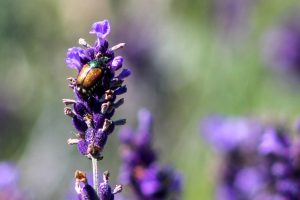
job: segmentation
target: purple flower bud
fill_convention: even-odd
[[[99,129],[95,134],[95,142],[101,149],[104,148],[105,145],[107,141],[108,135],[106,133]]]
[[[85,54],[88,59],[91,60],[95,59],[95,49],[93,48],[89,48],[85,50]]]
[[[112,193],[111,187],[107,184],[109,183],[104,182],[100,184],[99,187],[99,193],[100,193],[99,195],[101,200],[112,200],[114,199],[114,195]]]
[[[114,56],[114,51],[113,51],[109,49],[108,49],[105,54],[105,56],[109,58],[109,60],[107,61],[109,61],[113,60]]]
[[[83,103],[79,102],[78,102],[74,104],[74,109],[75,113],[81,117],[85,117],[84,116],[87,112],[85,107]]]
[[[104,20],[102,21],[101,21],[93,23],[92,28],[90,32],[90,34],[96,34],[98,38],[104,39],[109,33],[110,31],[110,26],[108,20]]]
[[[88,108],[89,112],[94,113],[96,114],[100,112],[101,108],[101,102],[94,97],[90,97],[85,103],[86,103]]]
[[[131,74],[131,71],[128,69],[123,69],[122,71],[117,77],[122,80],[127,77]]]
[[[116,71],[122,67],[123,63],[123,57],[119,56],[118,56],[114,58],[111,64],[111,66],[114,71]]]
[[[83,65],[88,62],[88,58],[85,53],[85,52],[82,48],[74,47],[69,49],[68,48],[67,56],[65,60],[66,64],[67,62],[68,67],[76,69],[79,71],[80,71]]]
[[[82,188],[82,190],[79,196],[79,200],[99,200],[99,199],[95,191],[92,186],[91,186],[87,184]]]
[[[95,114],[93,119],[94,121],[94,125],[95,129],[101,129],[103,126],[105,120],[105,116],[102,114]]]
[[[284,135],[279,134],[276,130],[272,129],[267,129],[262,138],[262,141],[259,147],[259,152],[264,155],[272,154],[278,156],[287,156],[289,152],[289,145],[287,140],[284,136]]]
[[[84,133],[87,129],[88,128],[86,122],[75,115],[72,119],[72,122],[76,130],[80,132],[80,133]]]
[[[101,38],[97,38],[94,47],[95,45],[95,48],[96,52],[100,52],[104,54],[105,54],[105,53],[108,49],[109,44],[108,44],[107,40]]]
[[[123,86],[116,89],[114,94],[116,95],[120,95],[126,93],[127,92],[127,88],[126,85]]]
[[[85,140],[81,139],[80,139],[77,145],[77,148],[80,154],[85,155],[89,154],[87,152],[88,148],[88,144]]]

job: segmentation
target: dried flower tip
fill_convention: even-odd
[[[78,41],[80,45],[81,45],[87,48],[91,48],[92,46],[87,43],[85,39],[81,38],[79,38],[79,41]]]
[[[66,106],[75,104],[77,102],[75,100],[69,99],[62,99],[62,101]]]
[[[105,171],[103,174],[103,180],[106,184],[109,180],[109,178],[110,174],[109,171]]]
[[[102,130],[103,132],[108,129],[111,124],[113,123],[111,120],[105,119]]]
[[[101,107],[101,113],[104,114],[106,113],[111,104],[110,102],[106,102],[108,103],[103,103]]]
[[[74,115],[75,115],[70,107],[65,107],[64,110],[64,114],[67,116],[74,117]]]
[[[111,90],[107,90],[105,93],[105,100],[111,100],[113,97],[113,91]]]
[[[121,185],[116,185],[113,191],[113,194],[121,193],[123,189],[123,186]]]
[[[83,118],[88,127],[92,127],[92,123],[93,117],[91,114],[87,113],[88,114],[85,114],[84,118]]]
[[[111,48],[112,51],[114,51],[124,47],[125,45],[125,43],[120,43],[116,45]]]
[[[103,155],[102,157],[101,154],[102,149],[100,147],[93,144],[89,144],[88,147],[87,151],[89,155],[90,154],[93,158],[96,158],[97,160],[101,160],[103,159]]]
[[[75,86],[76,82],[76,79],[72,77],[68,77],[67,80],[71,83],[69,84],[74,84]]]
[[[76,169],[75,174],[76,181],[84,183],[87,183],[87,180],[86,173],[82,171],[78,170],[77,171]]]
[[[71,145],[78,144],[79,143],[79,139],[74,139],[70,138],[67,140],[67,144]]]

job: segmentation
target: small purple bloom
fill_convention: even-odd
[[[118,56],[114,58],[112,62],[112,69],[115,71],[119,69],[123,66],[123,58],[120,56]]]
[[[287,156],[289,152],[289,145],[287,140],[284,135],[280,134],[275,130],[272,128],[266,130],[262,137],[262,140],[259,147],[259,152],[265,155],[270,154],[272,154],[278,156]]]
[[[129,69],[123,69],[121,73],[117,76],[120,80],[122,80],[130,75],[131,73]]]
[[[96,34],[98,38],[104,39],[109,33],[110,31],[110,26],[108,20],[102,20],[104,21],[95,22],[92,26],[92,30],[91,28],[90,34]]]
[[[68,67],[76,69],[79,71],[80,71],[83,65],[83,64],[87,63],[87,62],[89,58],[86,56],[85,51],[84,49],[78,47],[74,47],[69,49],[68,48],[67,56],[65,60],[66,64],[67,62]]]

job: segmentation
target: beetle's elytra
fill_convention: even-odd
[[[83,66],[77,77],[76,84],[76,88],[78,92],[82,97],[86,97],[90,95],[101,83],[102,78],[105,70],[106,70],[106,66],[105,61],[102,57],[97,59],[93,60]]]

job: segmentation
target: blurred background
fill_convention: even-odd
[[[154,145],[159,152],[161,163],[174,165],[184,175],[184,184],[183,199],[213,199],[218,157],[199,135],[199,122],[202,117],[211,114],[254,116],[291,122],[300,114],[300,15],[300,5],[299,0],[284,1],[280,0],[203,0],[129,1],[113,0],[108,1],[86,0],[26,0],[0,0],[0,125],[1,129],[0,136],[0,160],[16,163],[19,173],[19,186],[29,199],[65,199],[73,185],[73,174],[76,169],[91,171],[91,163],[85,158],[79,155],[75,147],[67,145],[66,140],[73,136],[74,130],[68,117],[64,116],[62,98],[72,98],[72,92],[68,87],[67,77],[76,75],[76,71],[67,68],[64,61],[67,49],[77,45],[78,38],[83,37],[92,44],[95,38],[88,33],[93,22],[108,19],[111,24],[111,33],[108,38],[111,45],[124,42],[128,45],[117,53],[125,57],[125,63],[132,71],[132,76],[127,80],[128,90],[125,96],[125,105],[118,109],[115,118],[126,118],[129,125],[136,126],[136,114],[140,108],[147,108],[154,114]],[[109,139],[104,154],[104,159],[100,164],[100,169],[111,171],[113,185],[117,183],[120,160],[118,152],[118,129]]]

